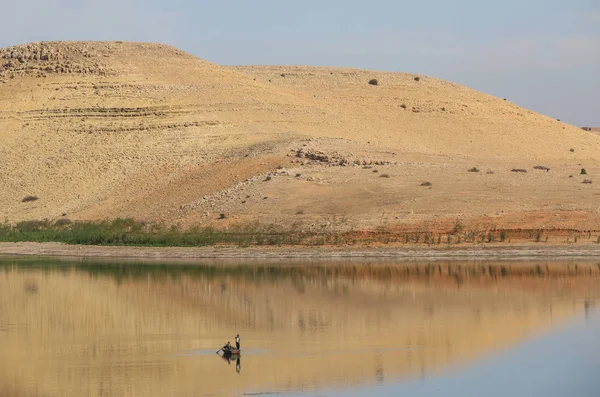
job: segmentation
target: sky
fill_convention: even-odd
[[[503,98],[530,109],[578,126],[600,126],[600,0],[410,0],[306,0],[298,1],[270,0],[23,0],[1,0],[0,47],[39,41],[68,40],[113,40],[158,42],[175,46],[208,61],[226,65],[270,64],[334,66],[417,73],[449,80]]]

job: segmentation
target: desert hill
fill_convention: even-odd
[[[312,228],[349,229],[381,226],[428,227],[457,221],[505,227],[570,227],[600,229],[596,190],[593,178],[599,169],[600,136],[522,108],[508,101],[429,76],[319,67],[269,66],[225,67],[210,63],[166,45],[120,42],[59,42],[30,44],[0,49],[0,216],[10,222],[29,219],[58,218],[64,213],[71,219],[102,219],[120,216],[171,223],[227,226],[233,223],[254,222]],[[21,202],[26,195],[38,196],[38,201]],[[532,168],[537,165],[548,167],[550,172]],[[475,166],[480,172],[467,172]],[[582,167],[588,175],[579,175]]]

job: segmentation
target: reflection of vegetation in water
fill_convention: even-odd
[[[253,281],[309,280],[313,281],[331,278],[342,278],[350,280],[370,279],[383,281],[409,279],[438,280],[448,280],[459,285],[467,280],[486,279],[498,279],[514,277],[525,277],[542,278],[564,276],[600,276],[600,263],[559,264],[553,263],[458,262],[411,263],[399,264],[388,263],[310,264],[286,264],[282,263],[225,265],[219,264],[146,263],[126,262],[115,263],[89,260],[76,262],[44,259],[20,259],[0,260],[0,270],[7,267],[30,268],[59,271],[79,270],[94,276],[109,276],[117,280],[145,278],[178,280],[182,277],[201,278],[209,280],[226,278]],[[298,283],[297,288],[302,290],[302,285]]]

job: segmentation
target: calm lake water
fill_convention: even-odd
[[[182,264],[49,260],[0,257],[0,396],[237,396],[262,394],[292,396],[491,396],[596,397],[600,395],[600,309],[600,263],[497,262],[466,262],[398,263],[384,262],[280,263],[266,262]],[[215,352],[239,332],[242,340],[242,356],[226,360]]]

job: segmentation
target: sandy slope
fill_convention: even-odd
[[[457,222],[482,226],[600,229],[597,186],[581,182],[600,172],[600,137],[494,97],[446,81],[408,74],[311,67],[221,67],[163,45],[115,42],[38,43],[0,50],[0,203],[0,217],[11,222],[27,219],[58,218],[65,212],[70,219],[97,219],[127,216],[170,223],[227,225],[254,221],[306,228],[342,229],[402,225],[420,229]],[[24,195],[37,195],[38,202],[20,203]],[[550,172],[532,169],[536,165],[550,166]],[[514,167],[527,169],[527,173],[510,172]],[[367,84],[373,77],[379,81],[377,86]],[[226,213],[227,220],[217,220],[219,213]],[[476,166],[481,172],[466,172]],[[578,175],[583,167],[589,175]],[[432,187],[420,186],[428,180]]]

